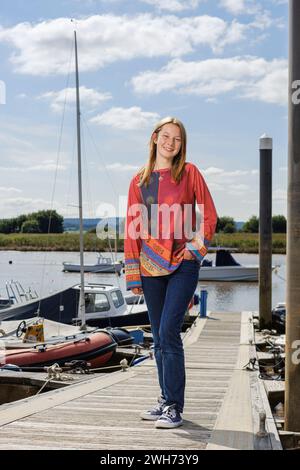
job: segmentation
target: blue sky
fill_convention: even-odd
[[[200,168],[213,195],[219,215],[233,216],[237,220],[245,220],[258,212],[259,184],[259,137],[265,132],[274,138],[273,167],[273,214],[286,214],[287,146],[287,102],[288,2],[283,0],[53,0],[47,3],[36,0],[2,0],[0,16],[0,49],[1,59],[0,80],[6,89],[6,97],[0,95],[0,142],[2,147],[0,166],[0,218],[11,217],[52,206],[66,217],[77,216],[77,192],[76,181],[73,40],[74,18],[78,36],[82,112],[84,203],[84,217],[103,216],[112,204],[117,215],[123,215],[129,181],[135,172],[147,159],[148,143],[153,125],[160,118],[170,115],[180,118],[185,124],[188,135],[188,159]]]

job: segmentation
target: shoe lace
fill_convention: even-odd
[[[160,398],[159,398],[156,406],[153,407],[153,411],[161,411],[164,407],[165,403],[164,399]]]
[[[175,405],[169,405],[164,408],[163,413],[164,415],[171,418],[175,418],[176,416],[176,410]]]

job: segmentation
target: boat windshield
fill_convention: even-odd
[[[103,257],[101,254],[99,257],[98,255],[98,264],[108,265],[113,263],[112,262],[111,258],[107,257]]]
[[[101,312],[109,311],[110,309],[110,305],[107,297],[106,294],[102,293],[96,293],[98,294],[90,293],[86,293],[85,296],[85,305],[86,313]]]
[[[119,290],[115,291],[114,290],[111,294],[111,297],[115,307],[117,308],[123,305],[125,302],[124,298],[121,291]]]

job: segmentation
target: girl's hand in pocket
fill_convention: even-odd
[[[133,294],[138,295],[142,295],[143,293],[143,289],[141,288],[132,288],[131,290]]]
[[[194,257],[189,250],[186,250],[184,254],[184,255],[183,259],[188,260],[192,260],[196,259]]]

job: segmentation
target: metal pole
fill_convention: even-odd
[[[286,305],[286,361],[285,420],[285,429],[289,431],[300,432],[300,352],[299,348],[300,342],[300,101],[299,97],[300,73],[300,0],[290,0],[289,8],[290,20],[289,78],[289,136],[288,181],[287,250],[287,282]]]
[[[78,63],[77,40],[76,31],[74,31],[75,47],[75,58],[76,80],[76,98],[77,120],[77,146],[78,168],[78,184],[79,206],[80,235],[80,287],[79,310],[79,315],[81,319],[81,329],[86,329],[85,318],[85,308],[84,285],[84,251],[83,228],[83,217],[82,194],[82,181],[81,158],[81,133],[80,122],[81,118],[80,107],[79,82]]]
[[[259,232],[259,320],[261,329],[267,328],[271,328],[272,322],[272,233],[272,153],[273,143],[272,139],[264,134],[260,139],[260,187]]]

